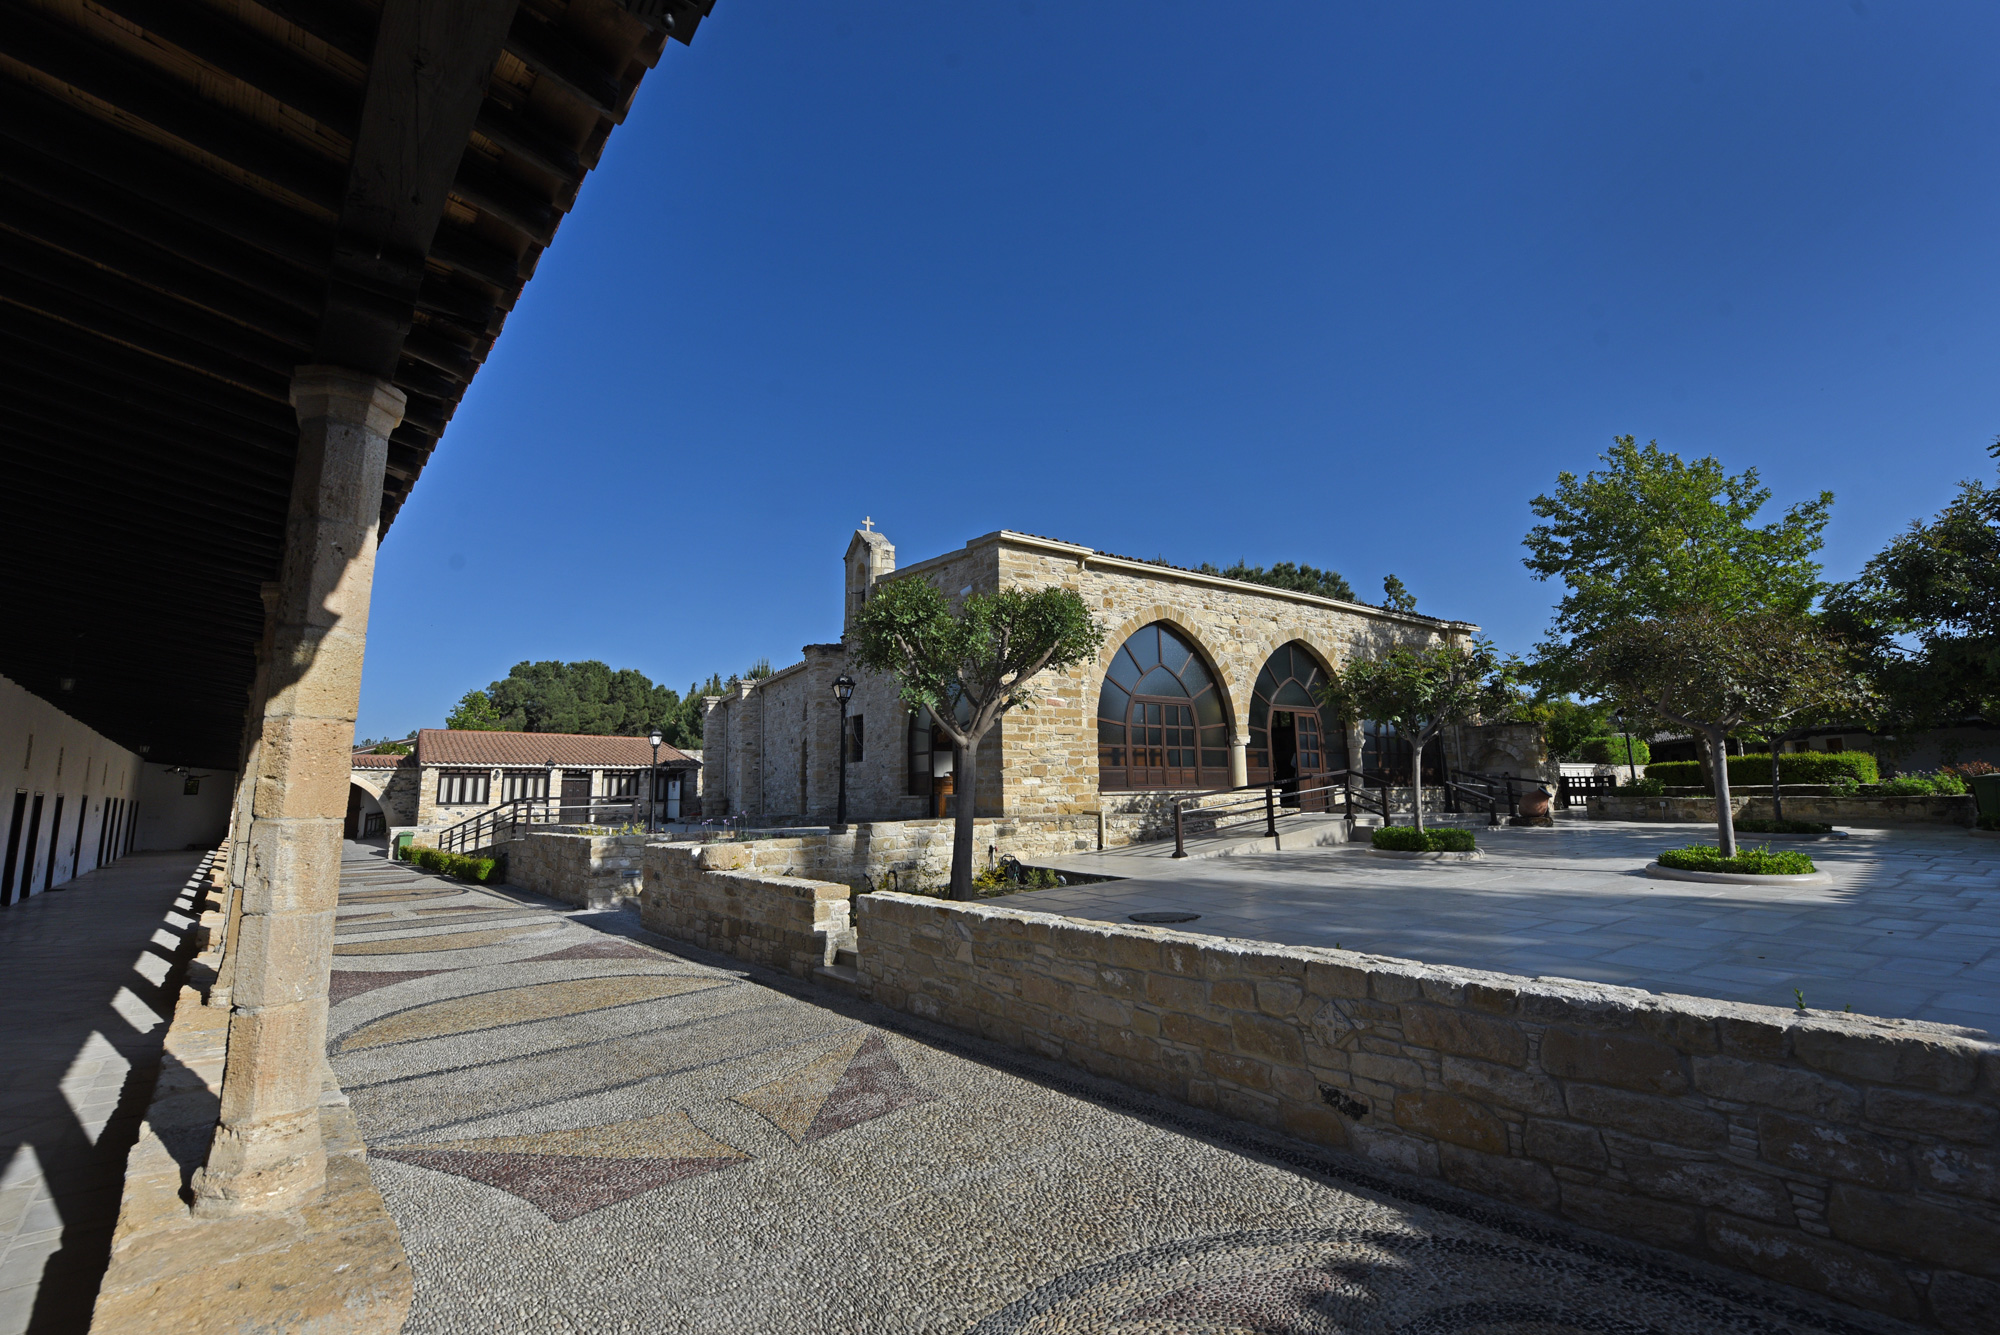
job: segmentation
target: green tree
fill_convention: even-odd
[[[1760,525],[1754,522],[1771,496],[1753,467],[1731,477],[1713,456],[1687,462],[1652,443],[1641,447],[1627,434],[1601,457],[1606,469],[1582,477],[1559,472],[1555,492],[1536,497],[1530,506],[1542,522],[1527,533],[1525,563],[1539,580],[1559,579],[1567,586],[1548,636],[1538,650],[1537,675],[1544,689],[1563,694],[1579,686],[1578,665],[1599,635],[1631,621],[1672,617],[1685,608],[1704,608],[1718,614],[1804,614],[1822,589],[1815,559],[1833,500],[1831,491],[1789,507],[1780,518]]]
[[[567,663],[552,661],[518,663],[505,678],[486,688],[503,730],[633,736],[643,735],[675,714],[680,697],[668,687],[656,685],[635,669],[613,670],[601,661],[589,660]]]
[[[1970,718],[2000,721],[2000,487],[1969,480],[1961,483],[1958,496],[1929,522],[1915,522],[1869,561],[1855,581],[1834,587],[1826,599],[1828,620],[1866,653],[1884,703],[1884,724],[1903,732],[1956,724]]]
[[[1393,574],[1388,574],[1384,581],[1384,598],[1383,607],[1390,610],[1412,612],[1416,609],[1416,600],[1401,580]]]
[[[1349,583],[1336,571],[1318,569],[1309,565],[1280,562],[1268,568],[1248,565],[1240,560],[1226,569],[1219,569],[1205,562],[1196,569],[1203,573],[1350,602],[1356,601],[1355,593]]]
[[[1323,703],[1348,725],[1364,717],[1392,723],[1411,746],[1414,827],[1423,830],[1422,754],[1425,746],[1451,724],[1476,717],[1498,718],[1510,709],[1515,697],[1496,651],[1488,641],[1476,640],[1468,645],[1445,640],[1422,649],[1399,646],[1374,659],[1354,659],[1332,676],[1323,692]]]
[[[1809,618],[1781,613],[1731,614],[1699,607],[1668,618],[1629,619],[1594,635],[1577,669],[1593,693],[1625,702],[1628,713],[1641,712],[1705,737],[1710,755],[1719,759],[1708,767],[1715,792],[1718,845],[1725,858],[1736,853],[1725,744],[1726,735],[1739,729],[1767,733],[1798,717],[1864,707],[1867,689],[1844,646]]]
[[[1075,589],[1059,588],[968,595],[955,611],[943,591],[921,578],[904,578],[879,587],[854,619],[852,632],[857,665],[896,677],[902,700],[913,709],[927,709],[952,744],[960,789],[956,798],[951,893],[956,900],[973,899],[972,871],[975,845],[975,779],[979,743],[1008,711],[1033,707],[1032,680],[1043,671],[1062,671],[1097,654],[1105,634]]]
[[[1586,740],[1605,735],[1610,731],[1612,705],[1604,702],[1584,702],[1565,695],[1535,698],[1517,709],[1516,716],[1522,720],[1542,724],[1547,755],[1554,760],[1576,760],[1580,758],[1579,749]]]
[[[505,730],[491,698],[485,691],[474,689],[466,693],[446,718],[445,727],[456,730]]]

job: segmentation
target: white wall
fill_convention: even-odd
[[[189,774],[178,773],[164,764],[143,763],[138,785],[139,810],[137,848],[167,850],[216,847],[226,837],[236,777],[234,771],[189,767]],[[191,777],[198,791],[192,795],[185,792]]]
[[[96,866],[106,812],[119,819],[119,847],[105,849],[105,862],[113,860],[130,846],[132,802],[139,797],[140,756],[120,746],[5,677],[0,677],[0,856],[4,856],[13,827],[13,810],[17,795],[25,795],[14,859],[11,899],[42,892]],[[57,862],[52,880],[47,872],[57,797],[62,798],[61,827],[53,833]],[[30,824],[37,795],[43,799],[39,822],[33,825],[33,861],[29,864]],[[76,836],[80,810],[84,812],[81,843]],[[142,798],[137,815],[142,822],[148,814]]]

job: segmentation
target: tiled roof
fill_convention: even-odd
[[[356,752],[352,757],[352,767],[357,768],[393,768],[407,760],[413,760],[412,756],[391,754],[377,754],[370,752]]]
[[[418,734],[417,755],[422,765],[542,766],[552,762],[558,766],[650,766],[654,752],[645,737],[434,729],[424,729]],[[673,746],[661,745],[658,756],[661,763],[696,763]]]

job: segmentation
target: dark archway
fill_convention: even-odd
[[[1121,646],[1107,670],[1098,705],[1100,788],[1107,791],[1214,788],[1228,785],[1228,727],[1222,697],[1214,673],[1191,642],[1178,630],[1156,621],[1138,630]]]

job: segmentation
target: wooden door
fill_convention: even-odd
[[[589,772],[565,771],[561,786],[560,799],[560,819],[563,824],[588,824],[590,818],[591,776]]]

